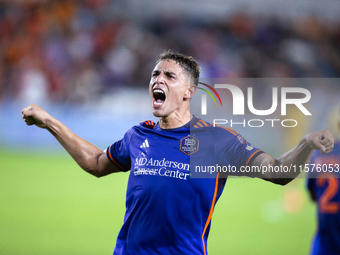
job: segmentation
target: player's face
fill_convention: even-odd
[[[149,91],[152,102],[152,111],[154,116],[159,117],[166,117],[173,113],[177,113],[180,114],[185,111],[186,106],[182,103],[190,99],[190,80],[189,76],[182,68],[182,67],[173,60],[163,60],[157,64],[152,72],[151,77],[149,88]]]

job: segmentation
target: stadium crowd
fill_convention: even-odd
[[[66,0],[56,1],[0,1],[0,99],[6,97],[16,100],[28,98],[37,103],[47,100],[53,102],[79,104],[86,102],[95,102],[97,98],[122,86],[135,87],[147,86],[150,73],[159,54],[168,49],[194,56],[202,67],[202,77],[210,78],[233,77],[340,77],[340,24],[326,23],[312,16],[302,16],[293,20],[280,20],[274,17],[254,17],[246,13],[239,12],[225,17],[224,22],[212,22],[204,17],[200,18],[162,15],[137,22],[115,9],[115,2],[104,0],[88,0],[84,1]]]

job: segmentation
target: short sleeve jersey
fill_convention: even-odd
[[[200,119],[194,117],[190,122],[180,128],[172,129],[162,129],[151,121],[147,121],[133,127],[125,133],[124,138],[108,147],[107,156],[112,162],[123,171],[131,170],[129,177],[126,196],[126,211],[123,225],[118,235],[114,254],[207,254],[207,242],[213,210],[215,205],[221,194],[227,178],[219,178],[218,174],[204,172],[204,166],[228,166],[232,165],[238,168],[251,164],[254,158],[263,151],[253,147],[242,137],[232,129],[221,127],[214,127],[210,124]],[[203,175],[193,179],[191,172],[200,170]]]
[[[311,255],[331,255],[340,254],[340,189],[339,182],[340,174],[339,176],[340,154],[340,141],[337,141],[334,146],[333,150],[327,154],[321,154],[320,151],[315,151],[312,155],[310,162],[310,169],[313,168],[313,172],[311,172],[307,182],[308,189],[314,194],[317,202],[318,226],[311,250]]]

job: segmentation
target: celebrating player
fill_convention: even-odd
[[[319,150],[323,153],[329,153],[333,147],[333,136],[326,130],[309,133],[301,139],[294,148],[276,159],[257,148],[252,147],[242,136],[230,128],[216,127],[192,115],[189,109],[189,101],[195,93],[200,72],[200,68],[193,58],[170,52],[166,52],[162,54],[151,74],[149,89],[153,114],[158,118],[158,122],[146,121],[129,129],[121,140],[112,144],[104,152],[71,132],[67,127],[36,105],[30,105],[22,111],[26,124],[45,128],[54,136],[79,165],[84,170],[98,177],[117,172],[130,170],[126,199],[126,211],[123,225],[118,236],[114,254],[207,254],[207,242],[213,210],[226,182],[226,177],[217,173],[215,178],[190,178],[190,169],[194,161],[198,165],[209,165],[232,166],[239,169],[243,166],[267,167],[295,165],[303,165],[314,150]],[[291,181],[299,173],[268,172],[264,174],[254,173],[248,174],[282,185]]]

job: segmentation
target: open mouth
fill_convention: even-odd
[[[153,90],[153,106],[157,108],[162,106],[165,101],[166,97],[166,96],[163,90],[162,90],[158,88],[157,88]]]

